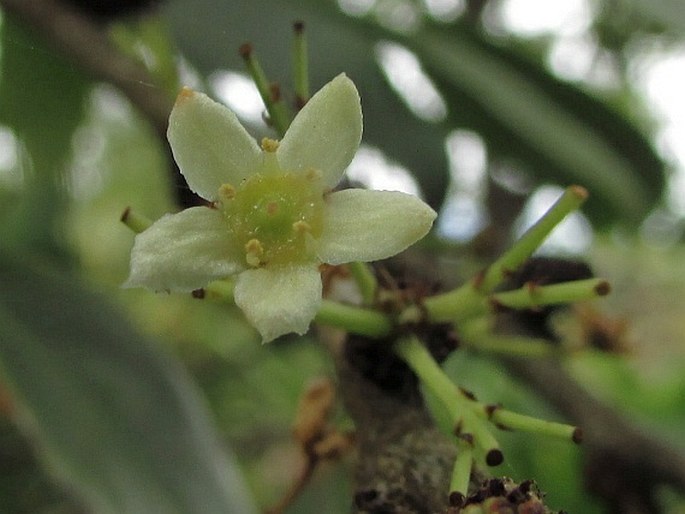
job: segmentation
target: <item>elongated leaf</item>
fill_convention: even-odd
[[[16,421],[34,441],[45,466],[56,478],[74,490],[95,513],[117,514],[144,513],[254,513],[241,479],[229,454],[221,447],[201,400],[182,368],[171,358],[157,350],[129,327],[122,316],[98,295],[79,285],[75,277],[58,275],[55,270],[21,264],[0,255],[0,370],[19,406]]]

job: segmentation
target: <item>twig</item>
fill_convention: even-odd
[[[0,0],[0,6],[4,13],[31,27],[53,47],[59,50],[62,54],[94,79],[109,83],[121,91],[151,125],[158,136],[167,156],[169,173],[174,184],[177,203],[184,208],[201,203],[200,199],[190,191],[174,160],[166,139],[169,114],[173,105],[174,99],[169,93],[157,85],[154,78],[141,63],[120,51],[108,38],[106,27],[85,16],[64,3],[53,0]]]
[[[106,30],[100,25],[63,3],[53,0],[0,0],[4,12],[14,16],[31,26],[72,61],[96,79],[105,81],[117,87],[141,112],[152,124],[158,133],[164,137],[167,126],[167,119],[173,103],[173,98],[166,92],[157,86],[153,78],[141,64],[120,52],[107,36]]]

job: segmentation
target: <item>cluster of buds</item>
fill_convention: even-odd
[[[494,478],[486,481],[472,494],[467,497],[459,494],[450,495],[450,506],[445,514],[553,514],[546,506],[543,501],[543,495],[533,481],[525,481],[519,484],[508,478]]]

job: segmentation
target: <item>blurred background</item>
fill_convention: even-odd
[[[577,329],[561,324],[571,350],[566,367],[591,392],[682,451],[685,426],[685,268],[685,10],[679,0],[558,0],[550,3],[531,0],[175,0],[159,1],[1,0],[0,5],[0,512],[192,512],[253,511],[277,502],[304,463],[289,433],[299,396],[311,379],[335,374],[330,358],[313,337],[286,337],[265,347],[233,306],[122,288],[134,235],[118,220],[126,206],[153,219],[197,202],[172,164],[164,136],[166,118],[181,84],[202,90],[231,107],[255,136],[269,134],[258,93],[245,72],[238,46],[249,41],[267,74],[292,101],[291,60],[292,23],[305,22],[312,91],[344,71],[359,87],[364,115],[364,143],[348,171],[349,180],[370,188],[400,190],[420,195],[439,212],[434,232],[422,246],[416,265],[437,270],[435,280],[463,280],[497,256],[571,184],[582,184],[591,194],[586,206],[557,229],[543,249],[548,254],[581,257],[613,285],[612,295],[582,312],[612,323],[613,344],[601,349],[582,347]],[[582,460],[576,446],[504,433],[505,475],[537,479],[553,508],[581,513],[609,513],[602,501],[584,492]],[[454,379],[483,398],[529,414],[555,418],[555,411],[486,356],[458,354],[446,364]],[[344,459],[318,469],[310,484],[288,513],[349,512],[351,463]],[[685,512],[682,493],[665,486],[658,494],[659,512]],[[341,409],[335,420],[343,429],[351,426]]]

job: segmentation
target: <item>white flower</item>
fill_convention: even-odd
[[[186,88],[179,95],[169,120],[168,137],[176,160],[191,189],[212,203],[212,207],[194,207],[162,218],[136,237],[131,256],[131,272],[125,286],[165,290],[189,291],[203,287],[212,280],[235,276],[235,301],[266,342],[288,332],[305,333],[320,306],[322,289],[319,265],[384,259],[401,251],[427,234],[437,214],[419,199],[403,193],[354,189],[332,192],[358,148],[363,128],[359,95],[352,81],[342,73],[319,91],[297,115],[281,142],[265,139],[261,146],[247,133],[233,112],[202,94]]]

